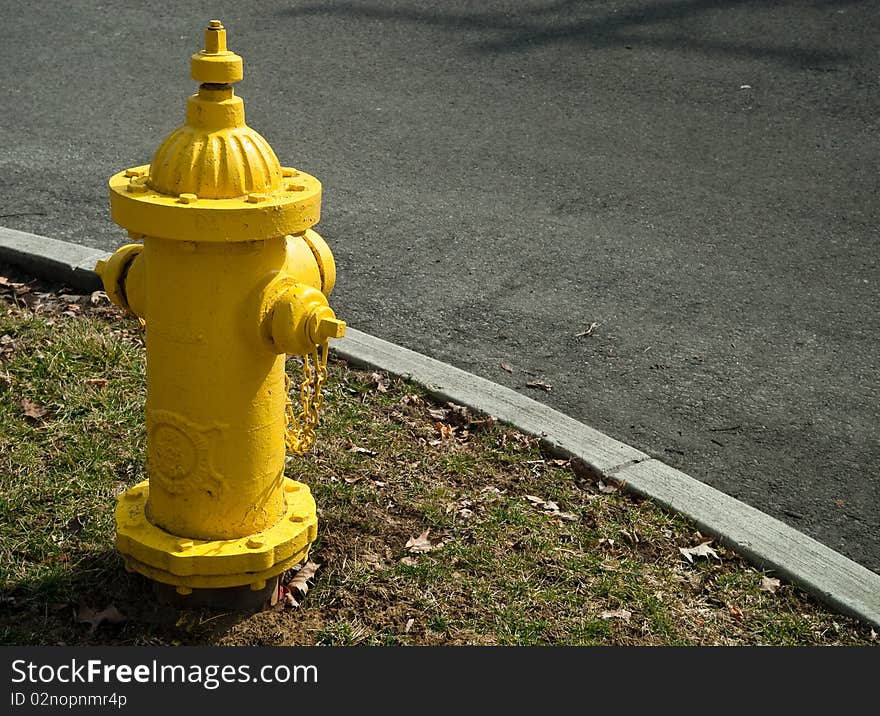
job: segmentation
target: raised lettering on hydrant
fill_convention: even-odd
[[[205,32],[205,49],[191,57],[192,78],[201,84],[188,101],[185,124],[170,134],[156,151],[151,164],[130,168],[113,176],[109,181],[111,216],[137,242],[124,246],[96,268],[112,301],[139,317],[146,327],[147,407],[147,479],[120,496],[116,512],[117,544],[127,568],[187,594],[194,590],[250,585],[254,591],[306,558],[317,531],[316,506],[308,486],[284,477],[286,449],[302,455],[313,443],[330,339],[342,337],[346,328],[326,302],[335,282],[335,261],[325,241],[310,228],[319,221],[321,186],[317,178],[282,165],[265,139],[245,124],[244,105],[231,86],[242,78],[242,59],[226,48],[226,31],[219,21],[211,21]],[[285,354],[304,356],[303,378],[299,381],[301,410],[291,408]]]

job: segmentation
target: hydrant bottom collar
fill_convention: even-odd
[[[317,534],[316,504],[307,485],[284,477],[285,512],[273,526],[258,533],[235,539],[219,540],[195,540],[173,535],[152,524],[147,518],[146,509],[149,493],[149,481],[141,482],[120,495],[116,509],[117,547],[123,556],[126,568],[158,582],[176,586],[182,595],[193,589],[211,589],[249,585],[254,590],[263,589],[267,580],[280,574],[306,559]]]

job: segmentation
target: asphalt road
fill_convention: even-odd
[[[200,49],[206,20],[219,17],[229,29],[230,47],[245,58],[245,80],[236,89],[246,100],[248,122],[268,139],[283,162],[319,176],[325,188],[321,231],[336,253],[339,277],[333,304],[352,326],[517,388],[786,522],[880,573],[880,438],[878,240],[880,5],[874,2],[751,2],[695,0],[579,2],[367,2],[167,3],[4,3],[0,31],[0,225],[109,249],[126,240],[108,217],[106,178],[122,168],[147,162],[163,137],[183,120],[190,54]]]

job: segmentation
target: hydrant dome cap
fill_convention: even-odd
[[[239,56],[226,49],[226,28],[217,20],[212,20],[205,31],[205,49],[192,56],[192,77],[202,83],[197,94],[189,97],[185,124],[171,133],[158,148],[152,160],[148,182],[149,187],[158,193],[176,196],[190,194],[200,199],[231,199],[254,193],[272,193],[282,187],[282,170],[276,155],[266,140],[257,132],[245,124],[244,103],[234,93],[230,84],[242,78],[242,62]]]

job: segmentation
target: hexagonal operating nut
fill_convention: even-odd
[[[310,317],[308,323],[309,339],[318,346],[333,338],[341,338],[345,335],[346,325],[344,321],[337,319],[332,309],[328,306],[320,306],[315,308]]]

